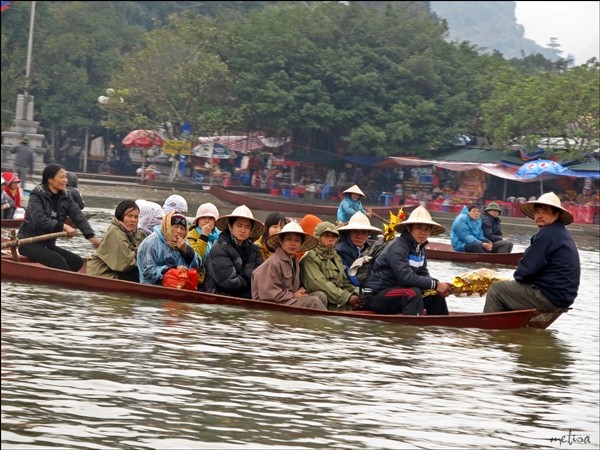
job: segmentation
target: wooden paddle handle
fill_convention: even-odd
[[[372,211],[372,215],[378,218],[384,222],[384,223],[389,224],[389,220],[383,217],[376,212],[374,211]]]
[[[1,243],[1,249],[12,247],[16,247],[20,246],[34,243],[68,236],[68,232],[64,231],[63,232],[59,232],[42,235],[21,239],[13,240]]]

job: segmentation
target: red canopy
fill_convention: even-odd
[[[133,147],[150,148],[154,146],[161,147],[163,146],[164,142],[162,138],[156,131],[148,130],[133,130],[122,140],[122,144],[126,147]]]

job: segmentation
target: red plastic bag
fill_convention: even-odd
[[[197,290],[198,280],[198,273],[196,269],[187,269],[186,271],[176,268],[171,268],[164,273],[162,279],[162,285],[166,287],[190,290]]]

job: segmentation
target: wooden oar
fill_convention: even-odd
[[[28,238],[12,240],[1,243],[1,249],[12,247],[16,247],[20,246],[34,243],[68,236],[67,231],[57,232],[43,235],[35,236]]]
[[[376,212],[372,210],[371,209],[371,214],[377,218],[378,218],[384,222],[385,224],[389,224],[389,220],[385,218]]]

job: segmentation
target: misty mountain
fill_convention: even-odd
[[[549,43],[543,43],[553,47],[543,47],[532,40],[524,37],[525,28],[516,21],[516,2],[512,1],[430,1],[430,9],[441,19],[445,19],[448,24],[450,41],[468,41],[483,53],[490,53],[495,50],[501,53],[506,59],[519,58],[534,54],[542,54],[547,60],[555,61],[561,58],[567,59],[570,55],[561,50],[559,42]]]

